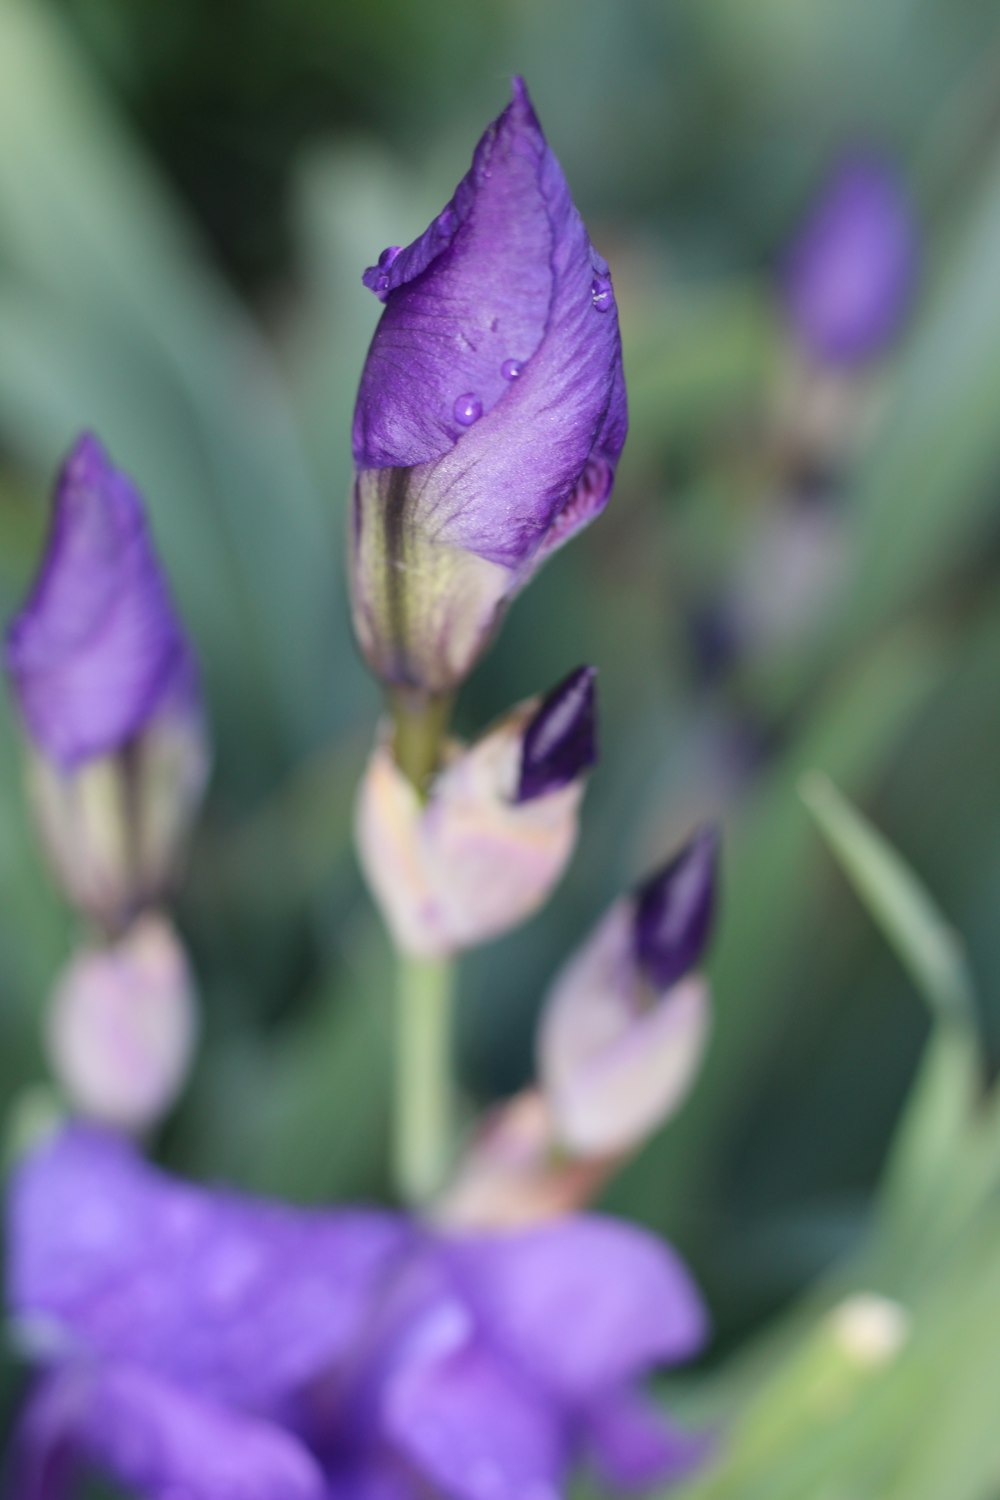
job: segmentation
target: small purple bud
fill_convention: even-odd
[[[648,880],[636,894],[633,922],[633,941],[636,960],[641,970],[658,991],[666,990],[692,969],[700,959],[709,937],[715,906],[719,844],[719,834],[713,826],[698,831],[666,867]]]
[[[30,736],[40,753],[66,773],[90,759],[121,751],[157,717],[164,705],[184,698],[193,717],[198,714],[198,691],[192,653],[171,601],[166,579],[156,556],[139,493],[126,475],[115,468],[97,438],[87,433],[75,442],[56,484],[51,528],[43,563],[28,600],[7,631],[5,657],[18,705]]]
[[[73,447],[57,482],[51,528],[43,563],[29,598],[7,631],[5,661],[30,746],[29,783],[36,820],[53,869],[67,898],[110,931],[121,932],[138,909],[162,895],[174,878],[186,836],[203,791],[208,770],[208,752],[195,657],[171,602],[167,581],[156,556],[139,493],[127,476],[114,467],[97,438],[84,434]]]
[[[898,333],[912,305],[919,259],[919,233],[898,169],[875,155],[857,155],[843,160],[831,176],[791,248],[783,275],[783,297],[795,335],[806,351],[821,362],[836,366],[857,366],[880,356]]]
[[[585,665],[573,672],[548,694],[529,722],[523,734],[520,773],[515,802],[524,803],[564,787],[574,781],[597,761],[596,720],[596,669]]]

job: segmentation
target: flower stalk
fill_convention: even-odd
[[[400,953],[397,962],[396,1085],[393,1154],[394,1179],[401,1199],[415,1208],[427,1204],[441,1186],[450,1162],[453,1138],[454,1092],[450,1058],[454,987],[453,960],[446,958],[419,958]]]
[[[396,1063],[392,1162],[395,1184],[402,1200],[415,1207],[426,1204],[440,1186],[448,1166],[453,1133],[453,1083],[450,1058],[454,987],[453,962],[449,957],[417,958],[400,951],[397,955]],[[394,724],[394,753],[397,764],[422,797],[439,763],[453,701],[450,696],[417,698],[397,690],[389,698]]]

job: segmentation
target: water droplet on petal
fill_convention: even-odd
[[[482,416],[483,408],[481,400],[473,393],[465,393],[457,398],[453,407],[453,414],[455,419],[460,425],[471,426]]]
[[[523,368],[523,362],[516,359],[508,359],[501,365],[501,374],[504,379],[510,381],[516,380],[522,372]]]
[[[401,252],[401,247],[390,245],[383,250],[378,258],[378,266],[384,269],[389,269]]]
[[[606,275],[596,275],[592,283],[592,299],[594,307],[599,311],[606,312],[614,306],[614,295],[610,277]]]

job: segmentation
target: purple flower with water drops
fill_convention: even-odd
[[[51,861],[70,899],[111,928],[120,926],[134,907],[157,895],[172,875],[178,850],[203,789],[208,761],[196,664],[155,551],[139,493],[129,478],[114,467],[98,439],[87,433],[74,444],[57,481],[50,532],[40,571],[25,604],[6,631],[5,662],[31,748],[30,772],[33,801]]]
[[[183,1493],[187,1500],[272,1500],[417,1499],[432,1492],[448,1500],[548,1500],[581,1464],[592,1464],[617,1491],[662,1484],[687,1472],[704,1457],[705,1442],[672,1426],[641,1391],[647,1373],[696,1353],[706,1333],[700,1296],[678,1258],[654,1236],[608,1219],[577,1217],[515,1234],[451,1234],[383,1213],[301,1211],[178,1182],[147,1166],[122,1139],[77,1126],[35,1151],[14,1173],[8,1209],[8,1301],[16,1336],[37,1369],[14,1447],[16,1500],[71,1500],[88,1474],[111,1479],[152,1500]]]
[[[407,248],[389,247],[363,279],[385,304],[360,382],[353,432],[355,465],[352,578],[356,630],[369,665],[388,685],[431,693],[450,692],[464,678],[496,628],[505,605],[547,556],[596,515],[608,499],[628,424],[617,313],[608,266],[591,245],[558,163],[548,146],[522,80],[516,79],[511,103],[483,137],[451,201],[422,235]]]
[[[359,793],[356,832],[360,863],[400,951],[425,956],[450,954],[494,938],[529,917],[547,898],[566,867],[576,843],[579,809],[588,772],[596,761],[596,673],[592,667],[580,667],[543,698],[520,704],[467,748],[453,741],[446,748],[442,767],[422,796],[397,766],[389,738],[381,736],[368,763]]]
[[[538,1040],[539,1076],[551,1116],[554,1137],[570,1153],[583,1157],[615,1156],[634,1148],[680,1106],[696,1076],[708,1036],[709,1000],[706,982],[696,971],[710,935],[716,900],[718,836],[713,828],[700,829],[671,861],[629,896],[614,905],[556,979],[543,1007]]]
[[[833,171],[791,247],[784,270],[783,297],[796,339],[806,352],[823,364],[848,367],[860,365],[881,355],[899,333],[911,307],[916,288],[920,241],[913,210],[897,168],[888,160],[872,153],[847,156]]]

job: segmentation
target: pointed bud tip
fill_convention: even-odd
[[[694,967],[703,954],[711,932],[716,896],[720,838],[717,826],[707,825],[695,833],[672,860],[643,884],[636,893],[633,932],[635,958],[644,975],[660,990],[668,989]]]
[[[520,775],[515,800],[519,803],[528,802],[566,787],[597,762],[596,712],[596,668],[583,665],[570,674],[546,696],[530,720],[522,736]]]

